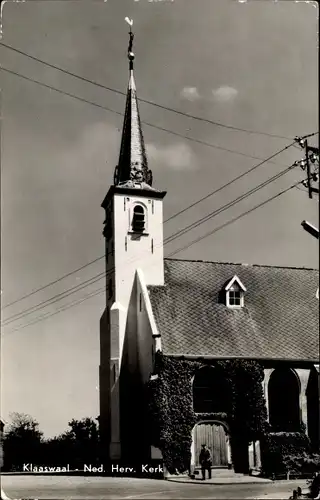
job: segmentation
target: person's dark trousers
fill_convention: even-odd
[[[208,478],[211,479],[211,466],[205,466],[201,468],[202,472],[202,479],[205,480],[205,472],[208,471]]]

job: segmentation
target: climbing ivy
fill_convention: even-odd
[[[266,408],[262,388],[263,368],[258,362],[243,360],[233,360],[206,362],[193,361],[168,357],[157,351],[155,359],[155,374],[147,384],[147,392],[151,443],[162,451],[164,462],[170,473],[177,471],[182,472],[188,470],[190,462],[190,452],[192,440],[192,429],[201,416],[195,414],[193,408],[192,379],[197,369],[207,364],[219,367],[226,381],[230,387],[230,412],[222,414],[202,414],[200,419],[213,418],[219,418],[225,420],[229,425],[232,438],[241,436],[241,442],[246,444],[255,439],[259,439],[268,429]]]
[[[164,462],[170,472],[178,471],[183,472],[188,469],[190,460],[190,451],[192,439],[192,430],[196,422],[196,416],[193,411],[191,384],[191,378],[199,364],[188,361],[173,360],[157,352],[155,362],[155,376],[147,383],[147,391],[149,407],[149,416],[151,439],[152,444],[157,447],[162,451]]]

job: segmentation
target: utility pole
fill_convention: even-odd
[[[306,162],[307,178],[307,182],[309,198],[313,199],[312,198],[312,192],[320,194],[319,193],[319,188],[314,188],[312,185],[312,181],[318,182],[317,181],[319,177],[317,171],[311,172],[310,164],[310,160],[313,164],[314,163],[318,160],[319,163],[319,148],[312,147],[308,145],[308,141],[306,138],[305,143],[305,154]]]
[[[301,170],[306,170],[307,178],[302,183],[308,190],[309,199],[313,199],[313,193],[319,194],[319,188],[313,187],[313,182],[319,182],[319,148],[309,146],[307,138],[302,138],[296,137],[296,141],[305,151],[305,157],[301,160],[295,163],[300,164]]]

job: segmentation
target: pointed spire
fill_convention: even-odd
[[[135,56],[132,50],[133,40],[134,36],[131,29],[133,23],[131,19],[125,18],[126,22],[130,25],[128,53],[129,67],[129,79],[127,91],[126,106],[122,134],[121,145],[119,159],[115,172],[114,185],[129,185],[133,187],[150,187],[152,184],[152,173],[148,168],[148,164],[143,135],[141,126],[136,89],[133,71],[133,63]]]

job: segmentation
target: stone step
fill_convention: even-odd
[[[212,470],[211,468],[211,475],[217,477],[239,477],[244,475],[240,473],[236,473],[232,470],[225,468],[220,468],[222,469],[217,468],[213,468]],[[196,475],[201,475],[201,469],[196,469],[195,471]]]

